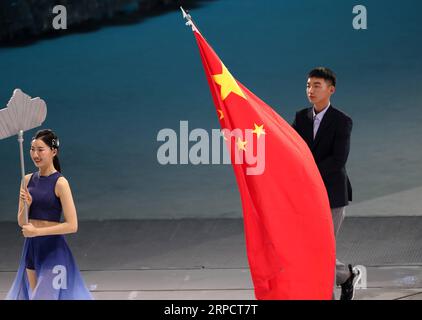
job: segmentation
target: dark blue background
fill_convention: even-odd
[[[180,13],[176,11],[147,19],[137,24],[101,28],[96,31],[39,41],[29,46],[0,49],[0,103],[5,106],[15,87],[33,96],[41,96],[47,103],[48,115],[43,127],[54,128],[61,140],[61,160],[64,174],[71,184],[80,219],[126,219],[204,217],[241,217],[241,208],[234,175],[230,166],[160,166],[155,155],[160,144],[156,139],[158,131],[166,127],[178,131],[180,120],[188,120],[190,129],[203,128],[209,131],[219,126],[192,32],[185,26]],[[356,203],[420,186],[422,180],[420,139],[422,135],[421,120],[422,49],[420,16],[422,5],[420,1],[404,0],[399,2],[390,0],[344,1],[327,0],[275,1],[228,0],[211,2],[191,12],[201,31],[235,77],[270,105],[288,121],[292,121],[295,110],[307,106],[305,87],[307,72],[315,66],[324,65],[334,69],[338,76],[338,87],[332,103],[353,117],[355,123],[348,168],[354,189]],[[19,181],[19,156],[17,139],[0,140],[0,220],[16,220]],[[364,4],[368,10],[368,31],[357,31],[352,28],[353,5]],[[29,144],[34,131],[26,133],[25,145],[27,173],[35,169],[29,158]]]

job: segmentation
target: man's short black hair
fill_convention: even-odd
[[[329,82],[335,87],[336,85],[336,76],[333,71],[325,67],[318,67],[309,72],[308,77],[309,78],[321,78]]]

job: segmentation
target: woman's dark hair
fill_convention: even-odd
[[[44,129],[37,132],[35,136],[34,135],[33,140],[37,139],[41,139],[46,145],[52,149],[56,149],[57,150],[57,154],[54,156],[53,160],[53,164],[56,170],[61,173],[61,168],[58,156],[56,155],[58,154],[59,150],[59,140],[57,136],[52,130],[48,129]]]

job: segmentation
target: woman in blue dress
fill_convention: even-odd
[[[22,228],[22,232],[25,239],[24,246],[17,274],[6,299],[17,300],[41,299],[54,300],[80,300],[93,299],[84,282],[70,250],[63,235],[77,232],[78,226],[77,215],[70,187],[68,181],[62,176],[58,157],[59,141],[54,132],[50,130],[42,130],[37,132],[31,143],[30,155],[35,165],[39,170],[35,173],[26,175],[24,183],[21,187],[18,214],[18,223]],[[24,200],[27,204],[29,220],[25,225]],[[64,221],[60,218],[63,212]]]

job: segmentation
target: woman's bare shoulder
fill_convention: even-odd
[[[69,187],[69,183],[67,179],[63,176],[61,176],[57,179],[56,186],[58,186],[60,188],[64,188]]]

